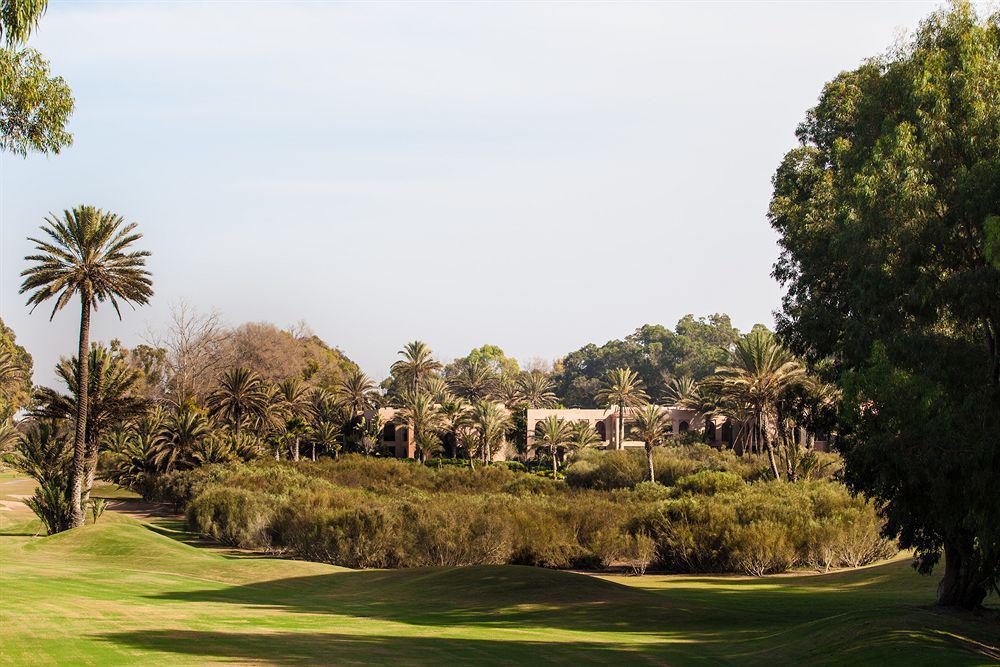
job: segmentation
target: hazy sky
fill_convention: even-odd
[[[47,213],[86,203],[114,210],[141,225],[157,292],[152,304],[117,320],[109,307],[97,313],[94,337],[138,342],[148,327],[164,323],[171,303],[183,299],[204,310],[218,308],[230,324],[267,319],[283,327],[302,320],[380,379],[406,340],[425,339],[445,361],[487,341],[522,359],[553,358],[586,344],[624,336],[646,321],[671,326],[686,313],[728,312],[740,328],[771,321],[781,293],[769,274],[778,250],[765,217],[772,173],[794,140],[794,130],[829,78],[882,51],[937,6],[929,2],[695,3],[214,3],[53,3],[32,43],[71,84],[78,105],[71,124],[75,144],[58,157],[1,157],[0,314],[35,358],[37,382],[50,382],[57,357],[75,352],[79,305],[49,320],[41,307],[30,317],[18,288],[27,242]]]

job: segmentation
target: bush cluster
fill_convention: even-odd
[[[550,567],[623,567],[640,574],[650,565],[670,571],[732,571],[760,575],[805,565],[820,568],[867,563],[895,552],[878,534],[882,524],[870,504],[849,494],[840,483],[825,481],[790,483],[747,481],[742,474],[702,464],[711,456],[695,448],[683,466],[675,453],[662,468],[674,471],[673,486],[643,482],[631,489],[610,485],[611,490],[584,489],[503,467],[425,467],[410,462],[349,456],[320,463],[263,463],[209,466],[161,477],[156,488],[160,497],[185,507],[190,528],[233,546],[266,550],[349,567],[419,567],[509,563]],[[580,458],[607,469],[600,458]],[[753,471],[740,470],[752,480]]]

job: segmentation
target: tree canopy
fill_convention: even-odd
[[[1000,577],[1000,382],[1000,275],[995,261],[996,220],[1000,203],[1000,17],[980,18],[966,2],[932,14],[908,42],[830,81],[798,130],[800,146],[789,152],[776,172],[769,219],[780,235],[781,255],[773,274],[788,288],[777,330],[792,349],[814,363],[827,359],[826,371],[844,390],[840,443],[846,456],[848,483],[884,503],[889,530],[900,535],[904,547],[916,548],[923,570],[929,570],[945,552],[946,565],[939,603],[975,607]]]

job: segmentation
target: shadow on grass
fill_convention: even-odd
[[[272,633],[262,634],[164,630],[112,633],[100,636],[100,640],[132,649],[170,653],[198,658],[218,658],[241,662],[262,662],[281,665],[342,664],[433,664],[442,662],[468,664],[542,664],[565,663],[620,664],[642,662],[662,663],[669,645],[655,645],[642,647],[594,643],[518,641],[370,635],[350,635],[331,633]]]

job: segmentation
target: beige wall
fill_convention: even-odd
[[[599,424],[604,424],[604,448],[610,447],[616,431],[618,417],[617,410],[613,408],[605,409],[528,409],[527,414],[527,430],[529,451],[534,447],[535,429],[538,422],[550,416],[555,416],[570,422],[587,421],[600,433]],[[705,426],[705,419],[695,411],[677,407],[661,407],[668,412],[674,433],[681,433],[683,424],[688,425],[686,430],[701,431]],[[625,418],[626,438],[622,445],[626,447],[643,447],[642,441],[628,440],[628,430],[631,420],[629,415],[635,411],[627,408]],[[712,422],[716,425],[714,442],[720,444],[724,419],[716,417]]]

